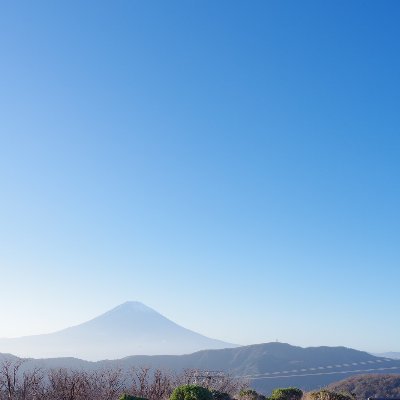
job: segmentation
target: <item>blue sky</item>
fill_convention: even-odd
[[[0,128],[0,266],[2,281],[0,293],[0,336],[17,336],[51,331],[84,321],[126,300],[140,300],[180,324],[204,334],[240,344],[279,340],[298,345],[344,345],[372,351],[400,350],[398,313],[400,270],[399,260],[400,86],[400,4],[395,1],[304,1],[183,1],[39,2],[7,2],[0,4]]]

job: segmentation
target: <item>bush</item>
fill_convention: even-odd
[[[149,400],[147,399],[143,398],[130,395],[126,394],[124,394],[118,399],[121,400]]]
[[[207,389],[203,387],[196,385],[183,385],[176,388],[171,395],[170,400],[214,400],[211,392]]]
[[[239,394],[239,398],[242,400],[266,400],[266,398],[264,395],[260,394],[254,390],[250,389],[245,389],[247,390],[241,390]]]
[[[310,394],[310,398],[313,400],[354,400],[354,397],[350,394],[343,393],[339,393],[335,392],[324,389],[323,390],[312,392]]]
[[[290,388],[280,388],[273,390],[273,391],[270,398],[272,400],[299,400],[303,397],[303,393],[300,389],[292,387],[288,387]],[[318,399],[313,399],[316,400]]]
[[[212,395],[214,400],[231,400],[230,394],[216,390],[211,390]]]

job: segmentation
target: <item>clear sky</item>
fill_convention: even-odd
[[[400,2],[395,1],[98,1],[50,1],[2,2],[0,6],[0,272],[0,337],[49,332],[84,321],[127,300],[139,300],[182,325],[209,336],[240,344],[279,340],[298,345],[344,345],[372,351],[399,350],[400,260]]]

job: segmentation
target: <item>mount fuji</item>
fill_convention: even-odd
[[[14,338],[0,339],[0,353],[11,353],[18,356],[42,358],[47,357],[75,357],[88,360],[115,359],[133,355],[176,355],[192,353],[199,350],[229,348],[237,346],[223,341],[212,339],[180,326],[142,303],[133,301],[124,303],[109,311],[87,322],[54,333]]]

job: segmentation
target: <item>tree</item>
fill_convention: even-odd
[[[91,382],[88,373],[81,371],[71,371],[64,369],[60,369],[56,370],[51,370],[48,376],[49,383],[47,389],[48,398],[52,400],[83,400],[91,397]]]
[[[124,394],[118,399],[121,400],[147,400],[147,399],[126,394]]]
[[[213,400],[212,393],[207,389],[201,386],[195,385],[183,385],[176,388],[172,393],[170,400]]]
[[[24,361],[20,359],[10,359],[12,358],[4,360],[0,366],[0,399],[15,400],[28,400],[39,397],[43,390],[43,382],[44,378],[43,373],[40,368],[34,368],[29,371],[21,371],[21,366],[23,365]]]
[[[273,390],[273,391],[270,398],[272,400],[299,400],[303,397],[303,393],[300,389],[292,387],[288,387],[290,388],[280,388]]]
[[[311,399],[312,400],[354,400],[354,396],[350,394],[344,393],[340,393],[324,389],[319,391],[311,392],[309,395]]]
[[[214,400],[231,400],[231,396],[228,393],[222,392],[218,390],[212,389],[214,390],[211,390],[212,395]]]
[[[266,397],[252,389],[244,389],[239,392],[239,396],[240,400],[266,400]]]
[[[193,384],[204,387],[212,391],[228,394],[231,398],[236,398],[242,390],[248,389],[248,380],[241,378],[231,376],[231,375],[220,372],[216,372],[204,370],[188,369],[177,375],[174,383],[174,387]]]
[[[121,369],[106,369],[95,371],[88,376],[89,389],[91,398],[99,400],[116,400],[121,393],[123,393],[126,388],[125,385],[125,376]]]
[[[6,395],[8,400],[13,400],[17,398],[18,376],[18,372],[23,362],[22,360],[15,360],[6,360],[2,363],[0,371],[0,385],[3,391]]]

